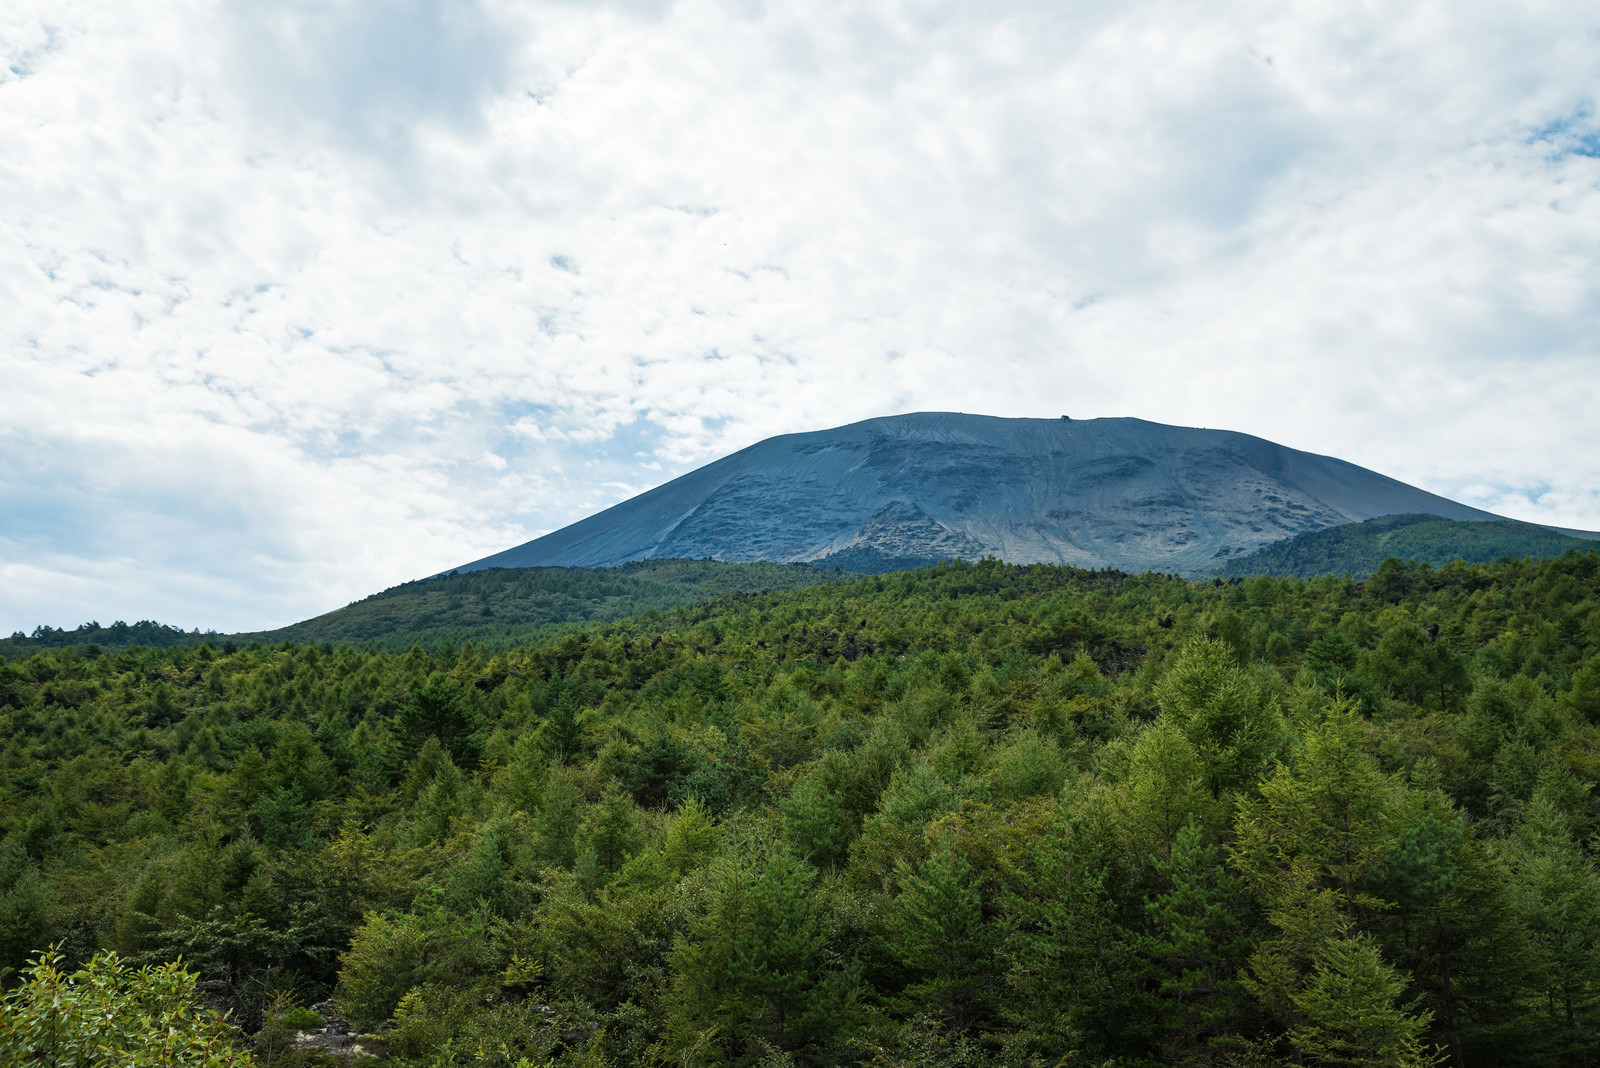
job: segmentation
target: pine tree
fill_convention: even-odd
[[[1211,639],[1196,639],[1185,646],[1156,689],[1163,714],[1189,738],[1203,762],[1205,780],[1214,795],[1254,782],[1265,763],[1275,754],[1283,742],[1283,725],[1276,698],[1263,675],[1238,665],[1227,644]]]
[[[816,870],[780,848],[764,855],[753,868],[723,868],[708,911],[691,923],[689,933],[677,942],[672,961],[675,983],[671,1029],[684,1063],[753,1063],[766,1051],[787,1051],[810,1061],[828,1055],[853,1020],[859,973],[853,961],[840,960],[830,946],[832,919],[815,897]]]
[[[28,954],[38,949],[46,937],[48,929],[48,896],[47,885],[21,843],[9,838],[0,847],[0,968],[13,968],[22,964]]]
[[[1164,1059],[1174,1063],[1199,1053],[1209,1043],[1233,1032],[1245,1016],[1247,1000],[1237,974],[1253,935],[1246,919],[1247,897],[1242,880],[1224,869],[1220,846],[1204,841],[1199,824],[1191,819],[1177,832],[1169,858],[1155,862],[1156,872],[1167,888],[1145,902],[1150,931],[1141,948],[1154,962],[1161,1005],[1159,1015],[1165,1035]]]
[[[1366,937],[1335,938],[1324,945],[1311,977],[1291,996],[1301,1019],[1290,1031],[1290,1041],[1298,1053],[1318,1064],[1367,1068],[1418,1068],[1439,1063],[1438,1055],[1425,1047],[1423,1037],[1429,1022],[1429,1014],[1400,1003],[1407,981],[1382,959],[1376,946]]]
[[[1010,936],[1004,950],[1009,967],[1007,980],[1016,995],[1007,1008],[1015,1027],[1049,1064],[1078,1048],[1099,1056],[1143,1055],[1155,1023],[1145,988],[1145,969],[1135,950],[1135,934],[1125,926],[1118,892],[1115,843],[1111,828],[1091,812],[1061,817],[1049,833],[1033,844],[1022,891],[1008,900]]]
[[[638,810],[630,796],[613,783],[592,812],[580,835],[579,851],[593,850],[600,873],[604,876],[613,875],[621,869],[625,861],[643,847],[644,831]]]
[[[883,936],[886,950],[912,977],[893,1004],[910,1012],[928,1012],[943,1021],[947,1031],[964,1032],[986,1018],[999,971],[994,951],[999,943],[998,931],[985,919],[982,896],[971,865],[944,836],[930,855],[904,874],[904,890],[894,898]]]
[[[1507,895],[1512,914],[1526,933],[1532,983],[1530,1005],[1543,1016],[1545,1048],[1552,1062],[1585,1066],[1600,1060],[1600,925],[1600,868],[1571,836],[1569,819],[1543,793],[1536,795],[1513,838],[1500,850],[1507,877]]]
[[[1245,985],[1286,1028],[1300,1053],[1330,1064],[1430,1064],[1419,1041],[1431,1014],[1396,1002],[1407,980],[1382,958],[1378,946],[1359,930],[1392,904],[1377,896],[1395,844],[1390,825],[1402,808],[1404,785],[1394,776],[1385,775],[1359,743],[1357,717],[1346,705],[1334,703],[1308,732],[1292,766],[1281,764],[1260,787],[1260,796],[1240,802],[1232,861],[1266,909],[1276,934],[1260,942],[1252,955]],[[1360,1038],[1360,1013],[1372,1018],[1371,1038]]]

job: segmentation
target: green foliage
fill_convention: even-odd
[[[1290,764],[1279,763],[1272,775],[1261,783],[1259,797],[1242,800],[1236,822],[1235,864],[1270,907],[1285,908],[1308,897],[1327,897],[1333,909],[1354,920],[1359,910],[1384,907],[1368,888],[1396,844],[1386,825],[1402,787],[1393,776],[1385,775],[1360,743],[1358,720],[1346,707],[1329,707],[1324,720],[1310,729]]]
[[[20,966],[46,938],[49,932],[48,889],[35,864],[19,840],[8,839],[0,844],[0,968],[12,969]]]
[[[678,810],[668,829],[663,847],[663,859],[674,872],[681,876],[695,870],[712,857],[721,848],[721,838],[714,824],[698,800],[691,797]]]
[[[541,866],[571,868],[577,859],[577,835],[581,820],[579,808],[582,798],[577,784],[565,768],[558,767],[552,770],[546,787],[542,804],[533,825],[535,858]]]
[[[830,785],[831,776],[819,773],[808,776],[797,783],[779,803],[784,819],[785,840],[799,856],[820,867],[830,868],[844,861],[849,844],[855,838],[856,822],[846,807],[842,791]]]
[[[69,961],[112,949],[156,970],[182,957],[213,1003],[262,1026],[256,1055],[275,1064],[315,1062],[294,1048],[283,1010],[332,998],[363,1026],[394,1020],[388,1061],[399,1065],[1152,1063],[1203,1065],[1424,1062],[1442,1048],[1453,1064],[1586,1064],[1600,1059],[1600,552],[1542,561],[1380,567],[1368,581],[1255,577],[1234,585],[992,561],[746,593],[521,638],[490,596],[492,640],[397,640],[392,651],[328,643],[31,649],[0,663],[0,948],[15,968],[50,943]],[[483,610],[473,592],[513,592],[518,574],[468,575],[410,592],[459,598],[465,615]],[[539,575],[574,597],[613,581],[618,598],[646,573]],[[723,581],[715,564],[659,565],[649,582]]]
[[[562,997],[580,1001],[601,1012],[617,1012],[629,1004],[649,1007],[660,1017],[659,1000],[668,981],[668,960],[675,931],[676,908],[682,905],[666,887],[615,884],[592,890],[584,885],[581,874],[563,876],[546,885],[541,902],[514,927],[509,938],[514,959],[534,962],[541,982]]]
[[[1120,790],[1123,801],[1119,824],[1131,853],[1148,849],[1154,857],[1166,856],[1176,835],[1185,824],[1198,819],[1213,825],[1224,810],[1212,794],[1211,777],[1196,745],[1168,718],[1164,717],[1147,727],[1134,739],[1128,757],[1127,773]]]
[[[1376,947],[1360,937],[1335,939],[1325,946],[1308,981],[1292,997],[1302,1021],[1290,1029],[1290,1039],[1299,1054],[1317,1064],[1403,1068],[1436,1064],[1440,1058],[1426,1048],[1422,1037],[1430,1019],[1425,1012],[1418,1014],[1399,1002],[1406,980],[1381,960]]]
[[[1049,739],[1031,731],[1024,731],[994,756],[993,791],[996,796],[1010,800],[1020,800],[1040,796],[1055,797],[1067,781],[1068,765],[1058,746]]]
[[[953,849],[947,837],[940,840],[932,853],[902,873],[903,889],[894,899],[883,932],[887,953],[902,967],[908,980],[901,993],[892,999],[896,1006],[937,1021],[946,1031],[961,1033],[984,1021],[993,1010],[991,999],[999,983],[999,966],[995,955],[1000,943],[1000,931],[986,918],[979,880],[967,859]]]
[[[580,831],[578,844],[580,852],[591,851],[601,873],[606,877],[617,873],[626,861],[641,849],[644,843],[644,828],[636,806],[628,794],[613,785],[603,796]]]
[[[1276,680],[1262,672],[1240,667],[1225,643],[1200,638],[1185,646],[1156,689],[1163,713],[1190,740],[1202,764],[1204,781],[1215,795],[1254,782],[1264,764],[1276,753],[1283,739],[1283,726],[1277,705]]]
[[[1154,865],[1164,887],[1145,903],[1149,929],[1140,951],[1152,960],[1160,1008],[1158,1013],[1165,1036],[1162,1049],[1167,1060],[1177,1062],[1195,1051],[1223,1046],[1249,1017],[1251,1009],[1238,973],[1252,941],[1244,882],[1223,868],[1221,847],[1204,839],[1200,825],[1191,818],[1177,832],[1169,856]]]
[[[179,645],[221,639],[214,631],[202,635],[198,630],[187,631],[145,619],[132,625],[120,620],[104,628],[96,621],[86,622],[71,630],[43,625],[37,627],[28,636],[16,631],[9,639],[0,640],[0,648],[9,647],[13,649],[58,648],[82,645],[95,656],[100,655],[101,647],[118,648],[133,646],[153,648],[168,648]]]
[[[1587,1059],[1591,1036],[1600,1024],[1600,873],[1591,854],[1574,841],[1569,820],[1547,795],[1537,797],[1513,836],[1502,846],[1502,858],[1508,869],[1507,899],[1512,911],[1527,934],[1526,952],[1531,984],[1526,993],[1541,1010],[1543,1028],[1538,1043],[1552,1062],[1575,1063]]]
[[[1585,552],[1593,543],[1536,525],[1512,521],[1454,521],[1426,515],[1401,515],[1381,517],[1298,535],[1228,561],[1217,573],[1224,577],[1269,574],[1310,578],[1319,575],[1349,575],[1360,580],[1379,570],[1386,559],[1421,561],[1438,568],[1457,560],[1473,563],[1488,563],[1502,559],[1558,557],[1570,551]]]
[[[830,945],[833,922],[813,893],[816,871],[782,849],[761,854],[750,867],[723,869],[704,912],[692,920],[674,948],[672,964],[675,977],[670,1039],[685,1063],[757,1063],[765,1052],[783,1051],[812,1062],[836,1057],[849,1030],[857,993],[857,968]]]
[[[1406,702],[1414,705],[1436,702],[1441,709],[1447,708],[1452,697],[1460,692],[1466,681],[1464,667],[1447,645],[1442,645],[1428,635],[1423,627],[1414,622],[1405,621],[1388,628],[1368,658],[1366,674],[1393,696],[1403,697]]]
[[[1009,982],[1016,996],[1008,1003],[1017,1041],[1052,1059],[1077,1048],[1103,1059],[1121,1052],[1149,1053],[1153,1020],[1142,983],[1134,979],[1139,970],[1135,935],[1125,925],[1113,833],[1099,812],[1086,806],[1084,810],[1063,812],[1048,832],[1031,844],[1019,891],[1009,905],[1019,929],[1006,947],[1010,966]]]
[[[339,974],[338,1005],[343,1015],[359,1027],[374,1027],[393,1015],[402,998],[414,988],[427,983],[455,984],[485,968],[484,925],[480,917],[451,916],[431,903],[420,911],[391,914],[371,913],[354,935]]]
[[[459,765],[471,766],[477,762],[483,744],[479,734],[484,720],[467,691],[447,678],[443,672],[435,672],[425,685],[412,692],[401,710],[400,721],[405,745],[414,751],[427,741],[433,740]]]
[[[175,963],[134,969],[110,952],[100,954],[75,971],[65,971],[61,953],[47,950],[30,963],[20,982],[0,997],[0,1062],[11,1064],[42,1063],[64,1068],[110,1065],[219,1068],[252,1064],[250,1056],[234,1046],[227,1021],[195,1003],[194,977]]]
[[[358,1026],[373,1027],[389,1018],[403,995],[413,987],[425,962],[428,938],[414,917],[373,914],[356,931],[340,972],[340,1011]]]

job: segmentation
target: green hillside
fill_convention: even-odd
[[[278,630],[232,634],[184,630],[150,621],[102,626],[94,621],[70,630],[44,626],[0,640],[0,655],[15,655],[36,649],[96,645],[106,650],[137,646],[166,648],[209,642],[217,646],[303,642],[346,642],[400,652],[419,642],[426,648],[470,642],[493,651],[544,640],[563,628],[711,601],[730,594],[788,590],[873,573],[930,566],[937,561],[890,557],[862,549],[830,558],[826,567],[761,562],[727,563],[709,560],[645,560],[610,568],[540,567],[453,573],[395,586],[339,609]],[[1545,558],[1591,549],[1595,543],[1522,522],[1455,522],[1432,516],[1388,516],[1299,536],[1231,561],[1217,572],[1223,579],[1266,574],[1307,578],[1325,574],[1367,578],[1389,557],[1441,566],[1456,560],[1481,564],[1502,559]]]
[[[428,647],[468,641],[498,648],[538,640],[562,626],[608,620],[707,601],[739,592],[794,589],[844,577],[845,572],[800,564],[728,563],[706,560],[647,560],[604,569],[545,567],[453,573],[398,585],[340,609],[278,630],[229,634],[183,630],[148,621],[104,627],[91,621],[71,630],[39,627],[29,636],[20,632],[0,641],[0,656],[37,649],[95,645],[110,649],[138,645],[163,648],[211,641],[215,645],[290,642],[347,642],[403,651],[418,642]]]
[[[603,569],[552,567],[493,569],[445,575],[399,585],[330,613],[275,631],[234,636],[237,642],[319,641],[381,643],[403,650],[418,640],[428,647],[445,641],[505,644],[534,640],[554,625],[603,621],[707,601],[729,594],[762,590],[789,590],[840,578],[842,574],[801,564],[725,563],[708,560],[646,560]]]
[[[332,642],[26,650],[0,663],[0,969],[55,945],[64,971],[113,950],[76,983],[118,982],[113,1014],[188,995],[184,983],[139,968],[182,959],[210,1007],[232,1012],[236,1061],[278,1066],[334,1063],[292,1038],[335,1014],[356,1028],[381,1065],[697,1065],[1582,1065],[1600,1060],[1600,551],[1539,561],[1383,567],[1370,580],[1261,578],[1208,582],[983,561],[760,592],[590,624],[498,650],[461,642],[395,652]],[[48,1063],[34,1021],[59,1010],[53,973],[0,978],[0,1063]]]
[[[1513,521],[1482,522],[1454,521],[1426,515],[1391,515],[1302,534],[1229,561],[1216,572],[1224,578],[1267,574],[1308,578],[1319,575],[1346,575],[1360,579],[1372,574],[1387,557],[1439,566],[1458,560],[1470,563],[1487,563],[1502,559],[1548,558],[1593,548],[1595,542],[1566,535],[1541,526]]]

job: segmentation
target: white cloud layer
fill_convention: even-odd
[[[1466,502],[1529,520],[1600,530],[1600,12],[1592,4],[944,3],[513,2],[505,0],[343,0],[339,2],[12,0],[0,20],[0,631],[136,618],[227,630],[275,627],[529,539],[762,437],[916,409],[1026,416],[1121,415],[1236,430],[1347,459]]]

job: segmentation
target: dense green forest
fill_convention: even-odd
[[[1228,561],[1215,574],[1225,578],[1270,574],[1309,578],[1320,575],[1349,575],[1360,580],[1370,575],[1388,558],[1429,563],[1437,568],[1453,561],[1485,563],[1503,559],[1558,557],[1569,551],[1585,552],[1594,547],[1595,537],[1583,538],[1539,525],[1510,520],[1488,521],[1447,520],[1434,515],[1406,514],[1384,516],[1297,535]]]
[[[225,634],[185,630],[147,620],[132,625],[119,621],[105,627],[93,620],[70,630],[40,625],[30,635],[19,631],[0,641],[0,657],[38,649],[93,645],[108,649],[137,645],[165,648],[207,642],[222,646],[283,642],[349,642],[371,648],[404,651],[418,642],[426,647],[471,641],[478,647],[500,649],[542,641],[565,625],[616,619],[706,601],[732,592],[786,590],[845,577],[843,572],[806,565],[762,562],[727,563],[705,560],[645,560],[606,569],[547,567],[452,572],[395,586],[339,609],[274,631]]]
[[[982,561],[762,592],[577,626],[523,645],[453,643],[389,651],[330,641],[20,649],[0,664],[0,955],[15,1018],[36,1021],[79,995],[173,982],[172,960],[197,975],[199,993],[241,1025],[226,1060],[208,1031],[206,1063],[308,1064],[329,1056],[293,1045],[292,1031],[336,1012],[399,1065],[1223,1065],[1594,1064],[1600,1061],[1600,805],[1600,552],[1434,568],[1388,560],[1367,580],[1255,578],[1208,582]]]

